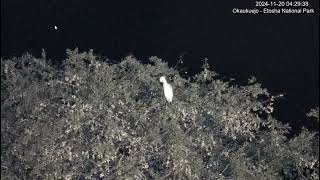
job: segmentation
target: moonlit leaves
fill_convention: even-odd
[[[167,83],[167,82],[164,76],[160,77],[160,82],[163,83],[164,94],[166,99],[168,102],[172,102],[173,96],[173,90],[171,85]]]

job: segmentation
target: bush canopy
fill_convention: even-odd
[[[190,78],[183,78],[180,73],[158,57],[150,57],[148,63],[142,63],[131,55],[116,63],[102,56],[94,55],[92,51],[80,53],[76,50],[66,50],[67,57],[60,66],[53,64],[43,53],[41,58],[36,58],[29,54],[5,60],[1,59],[1,179],[184,179],[261,179],[319,179],[319,133],[303,129],[300,134],[292,138],[285,137],[290,131],[290,127],[271,116],[274,109],[273,103],[282,95],[272,95],[258,83],[253,76],[246,85],[236,85],[230,81],[222,80],[218,74],[210,69],[209,65],[205,59],[201,72]],[[162,85],[159,81],[160,76],[165,76],[174,89],[173,103],[167,103],[164,97]],[[309,118],[319,120],[319,107],[307,114]]]

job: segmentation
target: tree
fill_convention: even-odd
[[[289,124],[284,124],[272,117],[273,103],[282,95],[272,95],[251,77],[245,86],[234,85],[230,82],[221,80],[216,72],[210,70],[209,64],[205,61],[203,67],[203,71],[191,78],[182,78],[179,73],[158,57],[151,57],[149,64],[142,64],[133,56],[128,56],[118,63],[112,63],[109,59],[95,55],[92,51],[80,53],[76,50],[67,50],[67,58],[60,67],[55,66],[43,54],[42,58],[36,58],[29,54],[1,61],[1,179],[69,179],[73,178],[84,179],[230,179],[319,179],[319,134],[305,129],[296,137],[287,140],[286,135],[290,130]],[[170,78],[168,80],[174,89],[174,100],[170,105],[165,101],[159,78],[164,75]],[[318,119],[319,111],[313,110],[308,114]]]

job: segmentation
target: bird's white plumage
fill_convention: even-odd
[[[164,76],[160,77],[160,82],[163,83],[164,94],[166,99],[168,102],[172,102],[173,96],[173,89],[171,85],[167,83],[167,82]]]

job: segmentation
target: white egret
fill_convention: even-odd
[[[164,76],[160,77],[160,82],[163,83],[164,94],[166,99],[169,103],[172,102],[173,96],[173,89],[171,85],[167,83],[167,82]]]

